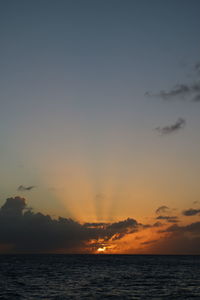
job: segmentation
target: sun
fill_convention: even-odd
[[[106,249],[106,247],[100,247],[102,248],[98,248],[97,251],[97,252],[101,253],[105,251]]]

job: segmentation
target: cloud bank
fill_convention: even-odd
[[[0,210],[0,246],[8,246],[9,251],[15,253],[27,253],[31,252],[35,253],[52,252],[89,252],[93,250],[88,246],[88,242],[92,240],[97,241],[94,247],[98,248],[102,243],[120,239],[128,234],[138,231],[141,225],[136,220],[129,218],[120,222],[108,223],[89,223],[81,224],[71,219],[59,217],[58,219],[53,219],[49,216],[41,213],[35,213],[28,208],[25,199],[20,197],[13,198],[8,198]],[[100,244],[98,244],[98,240],[102,240]]]
[[[196,222],[185,226],[172,225],[161,232],[166,234],[165,236],[160,238],[157,242],[149,245],[148,249],[149,253],[153,253],[166,254],[200,254],[200,222]]]
[[[124,245],[126,245],[126,237],[135,233],[138,235],[142,230],[142,236],[138,236],[141,240],[141,248],[134,249],[134,244],[136,240],[135,235],[129,241],[129,247],[133,246],[133,253],[188,254],[200,254],[200,222],[195,222],[185,226],[177,225],[178,220],[177,216],[159,215],[155,218],[163,223],[158,222],[152,225],[145,225],[138,222],[132,218],[128,218],[118,222],[108,223],[100,222],[86,223],[82,224],[69,218],[62,218],[54,219],[48,215],[45,215],[39,212],[36,213],[29,209],[24,198],[20,197],[8,198],[0,209],[0,253],[92,253],[96,253],[98,248],[108,249],[113,246],[120,245],[122,254]],[[157,209],[158,213],[168,213],[168,206],[162,206]],[[145,230],[150,230],[156,234],[156,238],[150,239],[148,234],[145,234]],[[186,211],[185,215],[195,215],[196,211],[191,209]],[[172,226],[166,226],[170,223],[174,223]]]

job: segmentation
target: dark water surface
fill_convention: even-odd
[[[12,300],[24,299],[28,300],[33,299],[58,299],[62,300],[67,299],[173,299],[200,299],[200,256],[162,256],[118,255],[0,255],[0,299],[14,299]]]

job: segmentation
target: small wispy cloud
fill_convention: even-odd
[[[145,93],[145,96],[150,97],[158,97],[163,99],[164,100],[175,100],[173,99],[185,100],[195,102],[199,102],[200,100],[200,83],[199,79],[200,71],[200,62],[196,62],[193,66],[193,70],[195,74],[196,79],[192,82],[188,83],[179,83],[175,85],[171,88],[167,90],[161,90],[160,92],[156,93],[149,92],[149,91]]]
[[[186,216],[194,216],[200,214],[200,209],[194,209],[193,208],[183,211],[183,215]]]
[[[158,93],[153,94],[155,93],[147,92],[146,91],[145,96],[152,97],[159,97],[163,99],[164,100],[178,99],[182,99],[183,100],[188,99],[191,101],[196,102],[200,101],[200,81],[198,81],[191,84],[178,84],[176,85],[171,89],[167,91],[166,90],[162,90]],[[199,73],[200,75],[200,71],[199,69]]]
[[[155,218],[158,220],[162,220],[166,221],[170,223],[177,223],[179,221],[177,216],[165,216],[161,215]]]
[[[194,69],[197,74],[200,75],[200,62],[198,62],[194,65]]]
[[[179,118],[175,123],[167,126],[162,127],[158,127],[154,129],[159,132],[162,135],[167,135],[178,131],[184,127],[186,123],[186,120],[182,118]]]
[[[35,188],[35,186],[26,186],[28,187],[21,185],[20,185],[17,190],[23,192],[25,191],[29,191]]]
[[[194,200],[196,201],[193,201],[193,204],[197,205],[195,204],[200,204],[200,202],[198,200]]]
[[[179,96],[179,97],[183,97],[187,95],[191,92],[191,90],[189,86],[185,84],[179,84],[175,86],[175,87],[168,91],[163,90],[161,91],[157,94],[154,95],[162,98],[165,100],[167,100],[171,98]]]
[[[155,212],[156,214],[160,214],[165,213],[169,211],[169,207],[168,207],[164,205],[159,207],[158,207]]]

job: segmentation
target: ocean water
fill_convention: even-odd
[[[22,299],[30,300],[51,299],[58,300],[73,299],[179,299],[200,299],[200,256],[187,256],[119,255],[0,255],[0,299],[11,299],[15,300]]]

